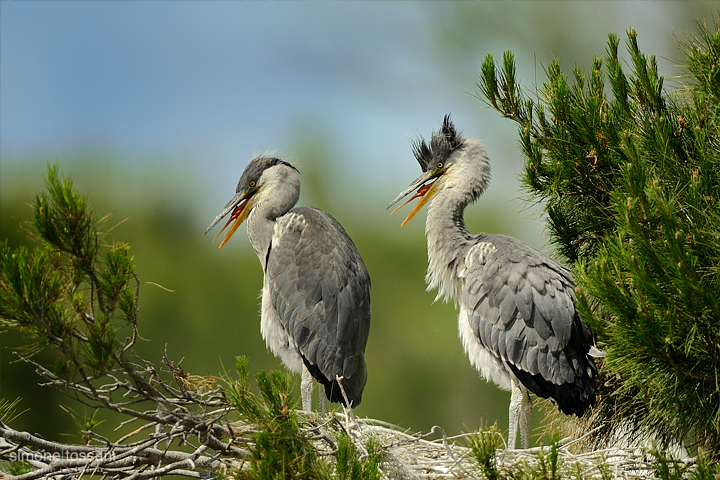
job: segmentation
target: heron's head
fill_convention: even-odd
[[[287,162],[271,156],[259,156],[250,161],[243,172],[237,185],[235,195],[207,228],[205,234],[230,213],[230,217],[224,227],[216,236],[213,241],[234,221],[219,247],[220,248],[228,241],[254,208],[268,199],[276,199],[280,197],[288,197],[286,202],[292,206],[297,202],[299,195],[299,181],[297,177],[297,169]]]
[[[432,134],[429,144],[422,137],[413,143],[413,153],[422,169],[422,174],[414,181],[389,204],[389,208],[414,191],[418,190],[409,200],[395,209],[393,213],[416,198],[420,200],[401,225],[404,225],[432,198],[438,193],[451,190],[456,193],[457,201],[466,205],[477,198],[485,189],[490,178],[489,160],[479,141],[473,138],[463,139],[461,132],[457,131],[448,114],[444,118],[441,129]]]

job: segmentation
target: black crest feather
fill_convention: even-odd
[[[412,147],[414,156],[420,165],[423,171],[427,171],[433,167],[437,160],[445,161],[452,153],[463,145],[463,139],[461,133],[457,131],[454,125],[450,119],[450,114],[446,114],[441,128],[439,132],[433,132],[429,144],[421,137],[413,143]]]

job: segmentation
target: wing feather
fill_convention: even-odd
[[[296,344],[305,364],[317,379],[326,384],[328,397],[334,401],[341,401],[341,396],[335,380],[336,376],[344,376],[343,385],[354,407],[360,403],[366,379],[364,352],[369,332],[370,320],[370,279],[366,268],[353,242],[339,223],[324,211],[310,207],[300,207],[277,219],[265,272],[273,306],[284,329]]]
[[[484,235],[479,237],[476,245],[470,248],[465,256],[460,301],[479,343],[498,360],[504,363],[527,388],[540,396],[553,398],[563,411],[581,414],[594,399],[596,368],[587,354],[593,338],[574,310],[574,285],[570,271],[545,255],[512,238],[499,235]]]

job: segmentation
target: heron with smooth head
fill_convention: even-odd
[[[370,328],[370,278],[365,265],[353,241],[338,221],[325,211],[312,207],[294,207],[300,196],[300,183],[297,169],[287,162],[275,157],[262,155],[250,161],[238,182],[235,195],[208,227],[205,234],[224,218],[231,215],[220,233],[230,226],[220,248],[231,238],[241,223],[246,220],[249,239],[260,261],[264,275],[262,291],[260,329],[268,347],[291,371],[302,374],[301,391],[304,410],[311,410],[312,377],[320,383],[320,410],[324,412],[325,398],[351,408],[360,404],[367,377],[365,350]]]

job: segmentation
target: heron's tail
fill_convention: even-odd
[[[604,356],[594,345],[592,334],[576,313],[570,338],[568,344],[561,350],[553,352],[546,352],[547,368],[541,370],[545,370],[547,374],[538,373],[534,375],[519,368],[508,362],[508,365],[523,385],[538,396],[552,399],[564,414],[574,414],[581,417],[589,407],[595,403],[596,397],[596,387],[597,369],[594,358]]]
[[[366,369],[364,359],[362,359],[362,363],[352,376],[344,376],[341,380],[343,389],[353,409],[360,404],[362,400],[362,393],[367,379]],[[317,365],[313,365],[302,355],[303,361],[310,374],[319,382],[324,386],[327,398],[330,402],[339,403],[346,407],[348,407],[337,379],[330,380],[320,369]]]

